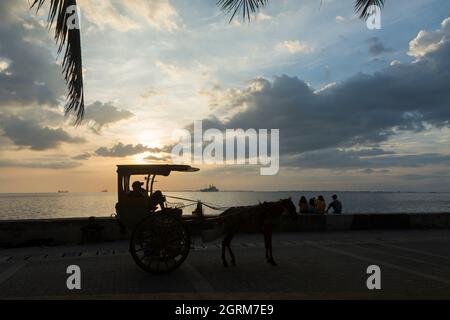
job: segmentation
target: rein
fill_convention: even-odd
[[[218,211],[225,210],[232,208],[234,207],[227,207],[221,206],[214,204],[206,202],[204,202],[200,200],[195,200],[186,198],[171,196],[164,196],[167,198],[191,202],[194,204],[196,203],[200,203],[206,207],[210,208],[210,209]]]

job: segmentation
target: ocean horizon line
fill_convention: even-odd
[[[358,190],[360,191],[352,190],[220,190],[219,192],[243,192],[266,193],[286,193],[293,192],[298,193],[302,192],[309,193],[313,192],[336,193],[407,193],[442,194],[446,194],[450,193],[450,191],[414,191],[392,190]],[[117,193],[117,191],[106,192],[102,191],[66,191],[62,193],[57,191],[51,192],[44,192],[33,191],[29,192],[0,192],[0,195],[11,195],[46,194],[58,194],[62,195],[73,194],[88,194],[86,193],[94,194],[99,193],[108,194]],[[198,190],[165,190],[164,193],[173,192],[188,192],[209,193]]]

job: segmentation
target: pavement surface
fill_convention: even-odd
[[[274,256],[279,265],[275,267],[265,262],[262,235],[238,235],[232,243],[238,266],[225,268],[221,265],[219,242],[204,244],[198,239],[194,239],[189,256],[182,266],[174,272],[164,275],[150,275],[141,270],[134,262],[128,252],[128,242],[107,243],[98,245],[44,248],[28,248],[0,250],[0,299],[257,299],[450,299],[450,230],[408,231],[356,231],[313,233],[274,233]],[[78,265],[81,270],[81,290],[68,290],[66,283],[69,276],[66,272],[69,265]],[[373,264],[380,267],[381,290],[369,290],[366,283],[369,276],[366,269]]]

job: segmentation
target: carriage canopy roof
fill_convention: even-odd
[[[118,165],[117,170],[118,174],[123,175],[147,174],[152,174],[165,176],[169,176],[172,171],[181,172],[194,172],[199,171],[199,169],[186,165]]]

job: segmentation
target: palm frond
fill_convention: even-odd
[[[67,103],[65,107],[66,116],[72,113],[76,116],[75,125],[79,125],[82,121],[84,114],[84,98],[83,77],[80,30],[77,28],[70,29],[67,22],[71,15],[66,10],[71,6],[77,6],[76,0],[50,0],[50,8],[48,16],[48,24],[49,30],[56,21],[54,37],[58,46],[58,55],[65,48],[64,58],[62,63],[64,76],[68,89]],[[36,7],[37,12],[47,0],[33,0],[31,8]]]
[[[366,19],[369,17],[370,11],[369,13],[369,8],[372,6],[377,6],[381,8],[384,6],[384,0],[356,0],[355,9],[356,12],[360,14],[360,18],[362,19]]]
[[[261,8],[265,6],[270,0],[217,0],[217,4],[225,11],[232,14],[229,22],[231,22],[239,11],[242,11],[242,16],[244,20],[246,19],[250,20],[250,14],[257,12]]]

